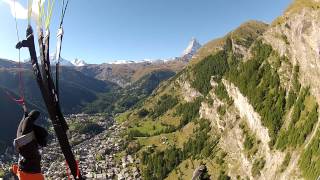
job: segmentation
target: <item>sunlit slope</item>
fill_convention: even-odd
[[[194,57],[189,66],[174,77],[165,82],[145,101],[138,107],[117,117],[118,121],[124,121],[128,127],[127,138],[131,141],[127,148],[127,152],[134,153],[140,157],[142,162],[141,168],[146,179],[190,179],[194,171],[203,163],[208,169],[201,176],[213,179],[237,179],[241,178],[258,179],[317,179],[320,174],[318,139],[319,139],[319,117],[318,113],[319,95],[319,67],[317,61],[319,57],[319,49],[317,45],[319,38],[318,31],[320,24],[311,17],[318,17],[319,11],[316,7],[297,1],[288,9],[292,14],[278,25],[269,26],[263,23],[252,21],[244,24],[224,37],[204,45]],[[296,9],[297,5],[302,5],[295,11],[289,9]],[[313,0],[311,4],[317,3]]]

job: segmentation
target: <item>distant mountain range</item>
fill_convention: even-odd
[[[191,59],[196,52],[200,49],[202,45],[194,38],[192,38],[192,39],[186,49],[185,49],[180,57],[176,57],[165,59],[153,59],[133,60],[118,60],[112,61],[109,63],[103,63],[106,64],[125,64],[144,63],[164,63],[169,61],[182,60],[187,61],[191,60]],[[60,65],[63,66],[73,66],[80,67],[89,65],[85,60],[79,59],[77,58],[71,61],[68,60],[63,58],[60,58]],[[54,65],[57,63],[55,59],[55,55],[51,55],[50,58],[52,65]],[[30,59],[28,59],[24,61],[29,63]],[[100,64],[96,64],[94,65],[98,65]]]
[[[108,64],[123,64],[142,63],[165,63],[171,61],[179,60],[190,61],[192,58],[202,46],[198,41],[196,38],[192,38],[192,39],[189,43],[186,49],[185,49],[180,57],[176,57],[165,59],[152,59],[134,60],[117,60],[110,63]]]
[[[100,80],[113,82],[122,87],[128,86],[130,85],[144,76],[152,72],[162,70],[167,70],[177,72],[184,68],[189,62],[193,56],[201,47],[200,43],[194,38],[190,42],[188,46],[183,52],[182,57],[177,57],[166,59],[162,59],[150,60],[148,59],[135,61],[131,60],[123,60],[115,61],[111,63],[97,64],[87,64],[83,66],[78,66],[74,68],[88,76],[93,77]]]

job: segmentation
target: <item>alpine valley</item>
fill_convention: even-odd
[[[105,179],[145,179],[149,180],[204,179],[264,179],[268,180],[281,179],[298,179],[315,180],[320,178],[320,121],[319,117],[320,87],[320,0],[295,0],[282,15],[269,24],[252,20],[244,23],[221,38],[215,39],[202,46],[194,39],[180,57],[165,60],[119,61],[114,63],[94,65],[86,63],[82,60],[76,60],[69,66],[63,66],[61,70],[61,91],[62,107],[67,117],[70,128],[70,140],[75,148],[75,152],[84,163],[80,165],[88,178]],[[14,131],[22,112],[7,96],[6,91],[14,95],[18,95],[18,63],[6,60],[0,60],[0,110],[5,109],[4,116],[1,120],[5,127],[0,133],[0,138],[4,144],[10,143],[14,136]],[[65,177],[63,160],[56,152],[53,141],[45,151],[43,163],[50,168],[44,170],[48,178],[57,179]],[[25,90],[29,108],[36,108],[46,112],[31,73],[29,63],[23,64]]]
[[[155,88],[164,80],[166,80],[173,76],[187,65],[192,56],[201,46],[194,38],[190,43],[182,56],[166,60],[142,61],[124,61],[123,63],[97,64],[88,64],[83,60],[76,59],[72,62],[65,59],[61,58],[60,63],[60,76],[61,102],[62,108],[65,114],[82,113],[106,113],[112,115],[122,112],[132,107],[137,103],[150,95]],[[0,59],[0,108],[2,113],[3,129],[0,133],[0,142],[4,148],[4,144],[11,145],[15,135],[16,128],[23,115],[22,110],[11,98],[19,98],[20,87],[19,83],[19,73],[22,72],[22,77],[23,87],[27,104],[30,109],[39,109],[42,113],[42,124],[46,125],[46,115],[45,106],[42,100],[41,94],[35,81],[32,71],[31,63],[27,60],[20,65],[16,62],[4,59]],[[53,56],[49,58],[54,66],[56,63]],[[0,147],[2,153],[4,149]],[[56,75],[54,70],[53,75]]]

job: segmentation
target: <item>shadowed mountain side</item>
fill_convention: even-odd
[[[9,93],[13,96],[15,96],[14,93],[0,87],[0,106],[1,118],[0,120],[1,124],[0,139],[0,143],[10,144],[15,136],[16,132],[16,129],[23,115],[23,111],[21,107],[8,96],[7,93]],[[43,124],[45,123],[44,119],[45,115],[45,111],[42,109],[34,105],[27,103],[27,106],[29,110],[36,109],[40,110],[42,112],[41,115],[40,119],[37,123]],[[0,154],[1,152],[1,147],[0,149]]]
[[[112,88],[117,87],[115,84],[102,81],[86,76],[79,72],[67,67],[62,67],[61,70],[60,80],[61,102],[62,108],[65,113],[69,113],[78,112],[80,107],[85,103],[95,100],[97,93],[109,92]],[[27,100],[45,109],[43,102],[38,86],[31,71],[23,69],[22,77],[24,86],[25,96]],[[14,68],[2,68],[0,71],[0,87],[8,89],[18,94],[19,90],[19,73],[18,69]],[[55,72],[52,73],[55,75]]]

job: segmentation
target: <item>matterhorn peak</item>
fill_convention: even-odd
[[[197,39],[193,37],[190,42],[187,48],[183,51],[182,58],[186,60],[190,60],[192,57],[202,46],[197,40]]]

